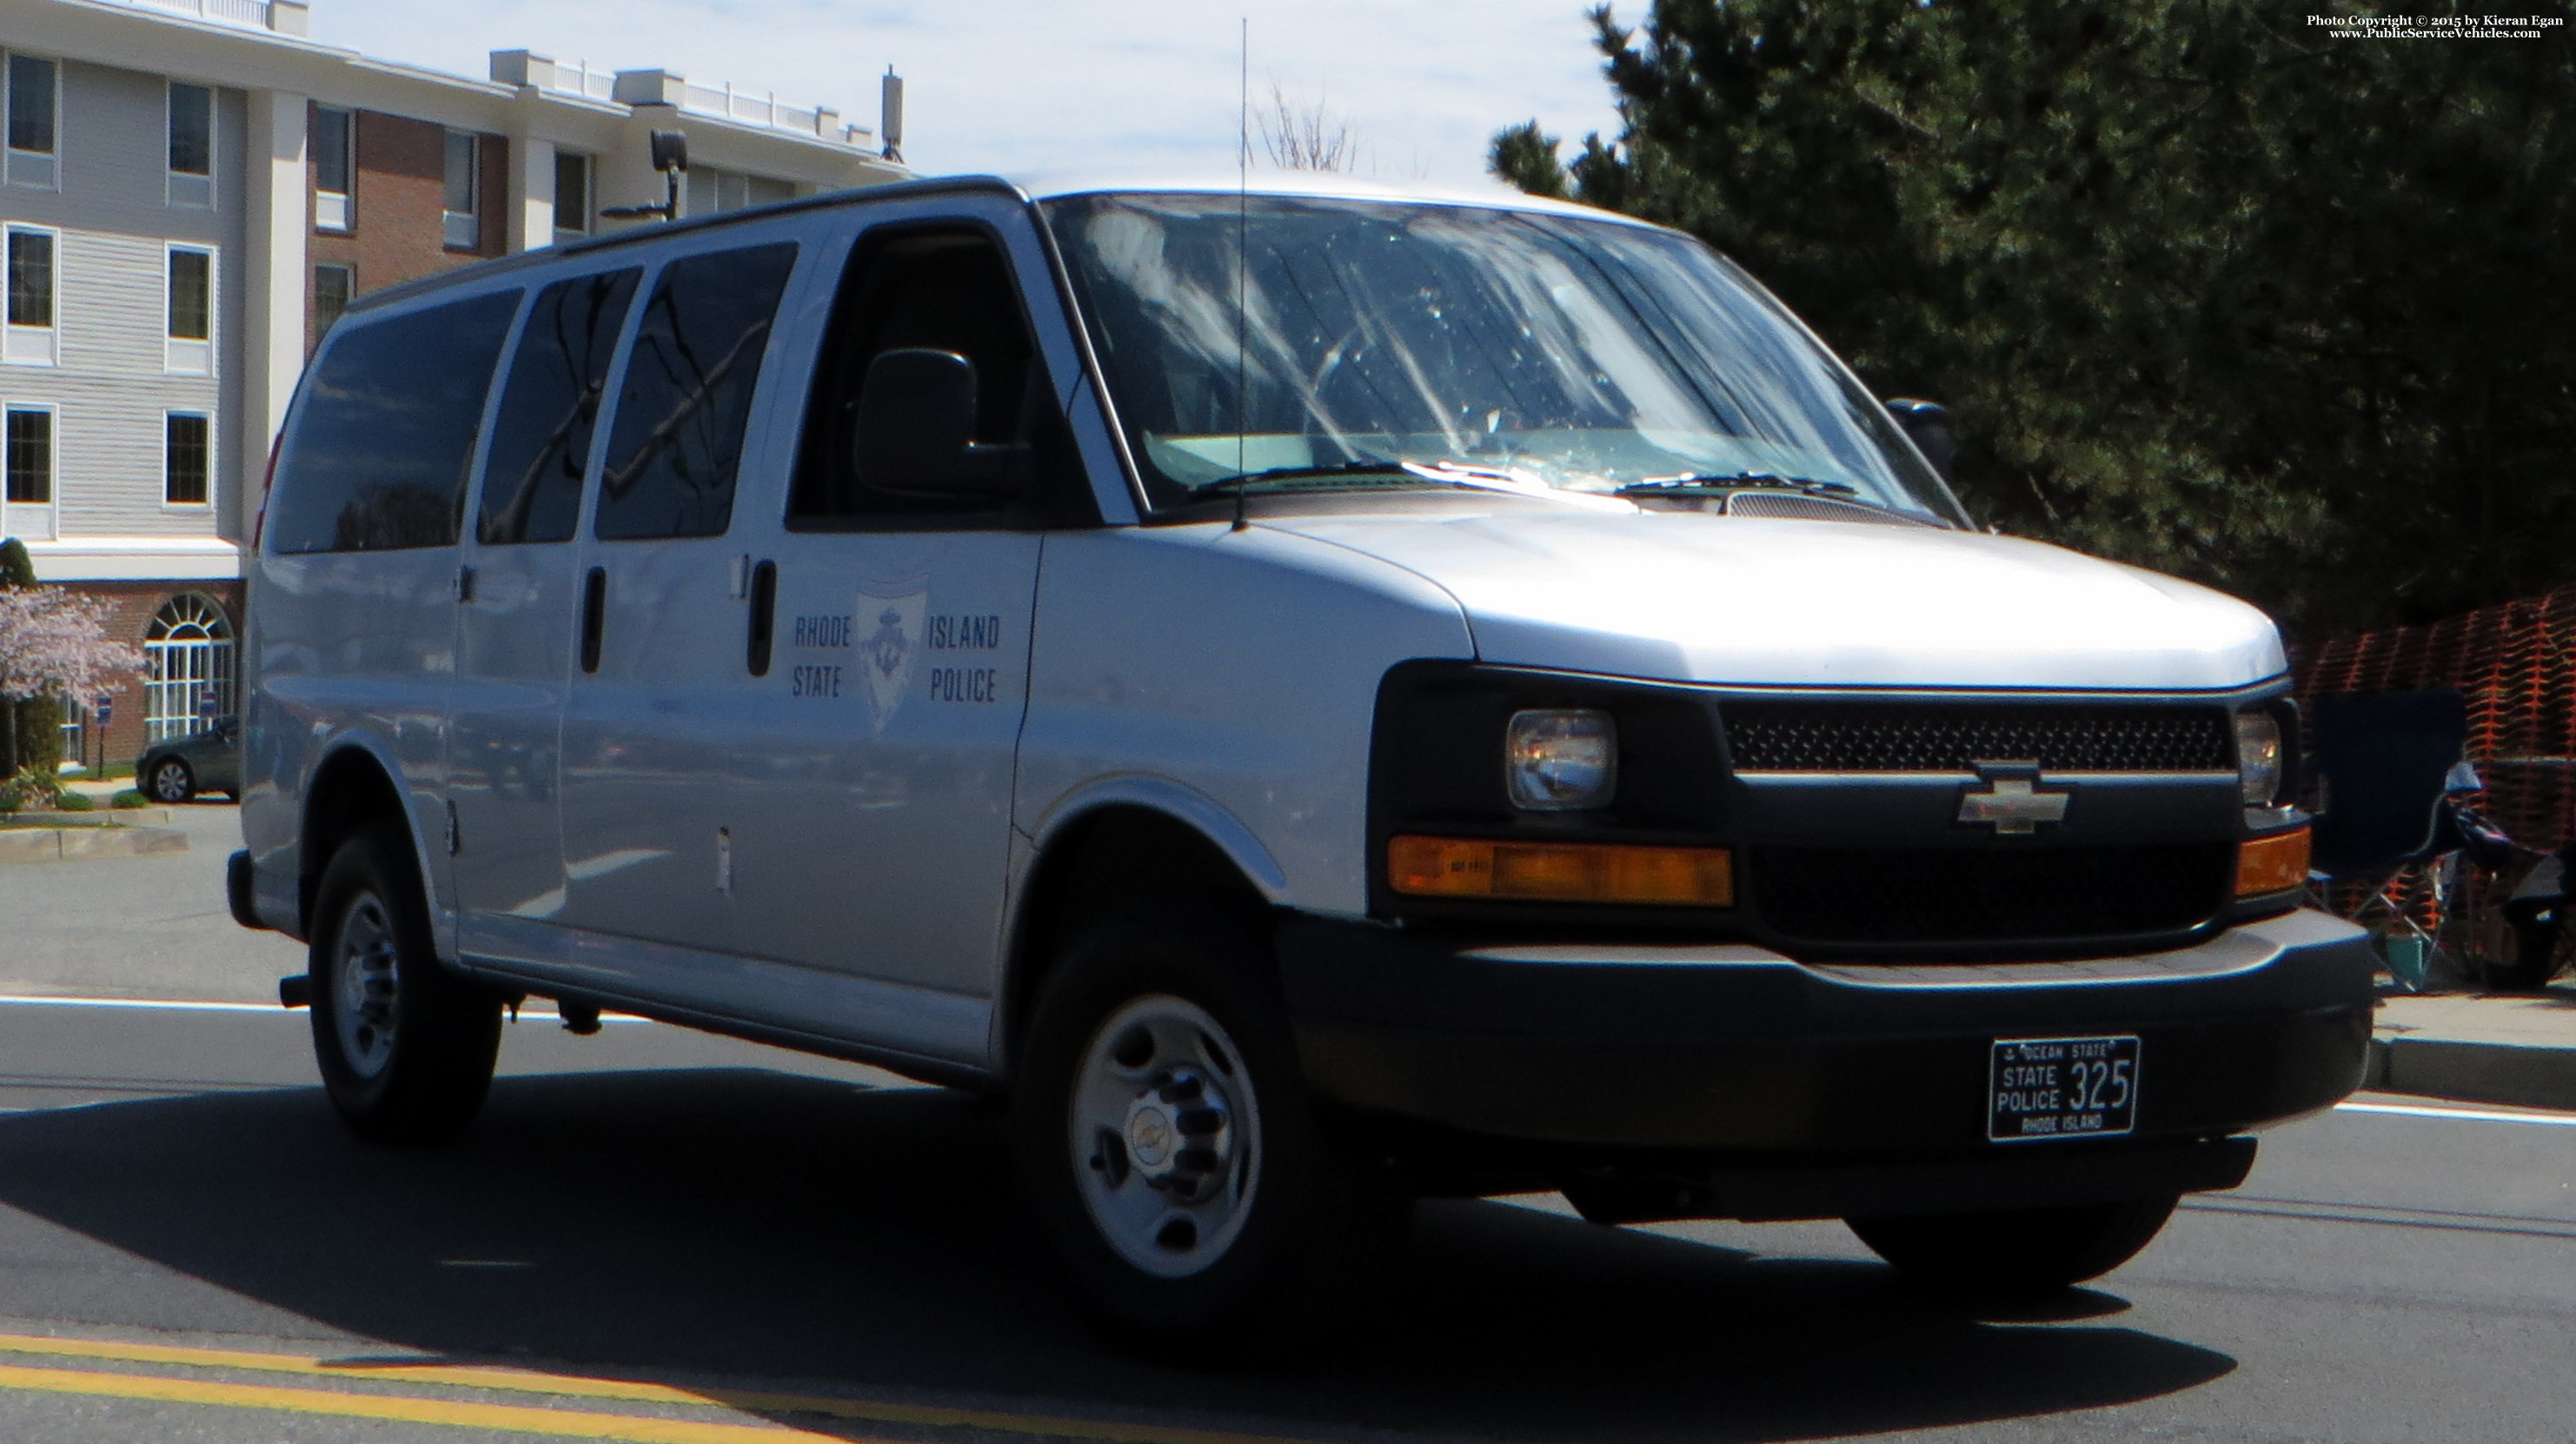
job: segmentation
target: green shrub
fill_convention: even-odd
[[[63,794],[58,777],[50,767],[29,767],[0,782],[0,813],[34,810],[52,810],[58,807]]]
[[[118,791],[111,800],[110,806],[117,809],[145,807],[151,805],[150,800],[140,791],[132,789]]]
[[[96,804],[92,798],[83,793],[66,790],[60,796],[56,804],[56,810],[71,812],[85,812],[94,810]]]

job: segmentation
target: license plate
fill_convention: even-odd
[[[2140,1038],[2128,1036],[1996,1040],[1992,1046],[1989,1085],[1989,1139],[1997,1143],[2124,1135],[2133,1131],[2140,1078]]]

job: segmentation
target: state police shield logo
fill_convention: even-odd
[[[908,694],[927,610],[927,577],[899,583],[859,585],[855,611],[858,657],[870,711],[872,733],[883,734]]]

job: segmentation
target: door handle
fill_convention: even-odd
[[[582,605],[580,651],[581,670],[586,674],[596,673],[600,662],[607,586],[604,568],[592,567],[586,575]]]
[[[763,560],[753,569],[749,589],[747,667],[752,677],[765,677],[770,670],[773,647],[777,570],[774,560]]]

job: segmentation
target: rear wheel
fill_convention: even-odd
[[[1081,1301],[1102,1324],[1160,1353],[1201,1359],[1257,1357],[1309,1341],[1311,1325],[1366,1285],[1400,1232],[1408,1203],[1377,1166],[1333,1148],[1309,1106],[1291,1037],[1256,933],[1224,913],[1171,912],[1150,923],[1120,919],[1093,925],[1068,948],[1045,985],[1029,1031],[1013,1125],[1024,1191]]]
[[[2103,1204],[1963,1214],[1849,1219],[1846,1223],[1861,1240],[1910,1280],[1946,1294],[2006,1299],[2041,1297],[2109,1272],[2135,1256],[2160,1232],[2179,1200],[2171,1194],[2147,1199]]]
[[[197,791],[192,770],[185,761],[174,757],[163,757],[152,762],[147,769],[146,780],[151,796],[158,802],[174,805],[189,802]]]
[[[488,1093],[500,1037],[500,1000],[444,969],[435,956],[422,889],[410,850],[398,829],[381,825],[355,835],[336,852],[320,880],[309,960],[312,1028],[317,1058],[329,1098],[347,1126],[361,1138],[385,1143],[429,1143],[452,1137],[470,1122]]]
[[[2496,992],[2540,992],[2568,961],[2571,945],[2563,915],[2554,909],[2518,923],[2511,930],[2513,959],[2509,964],[2487,959],[2482,974],[2485,985]]]

